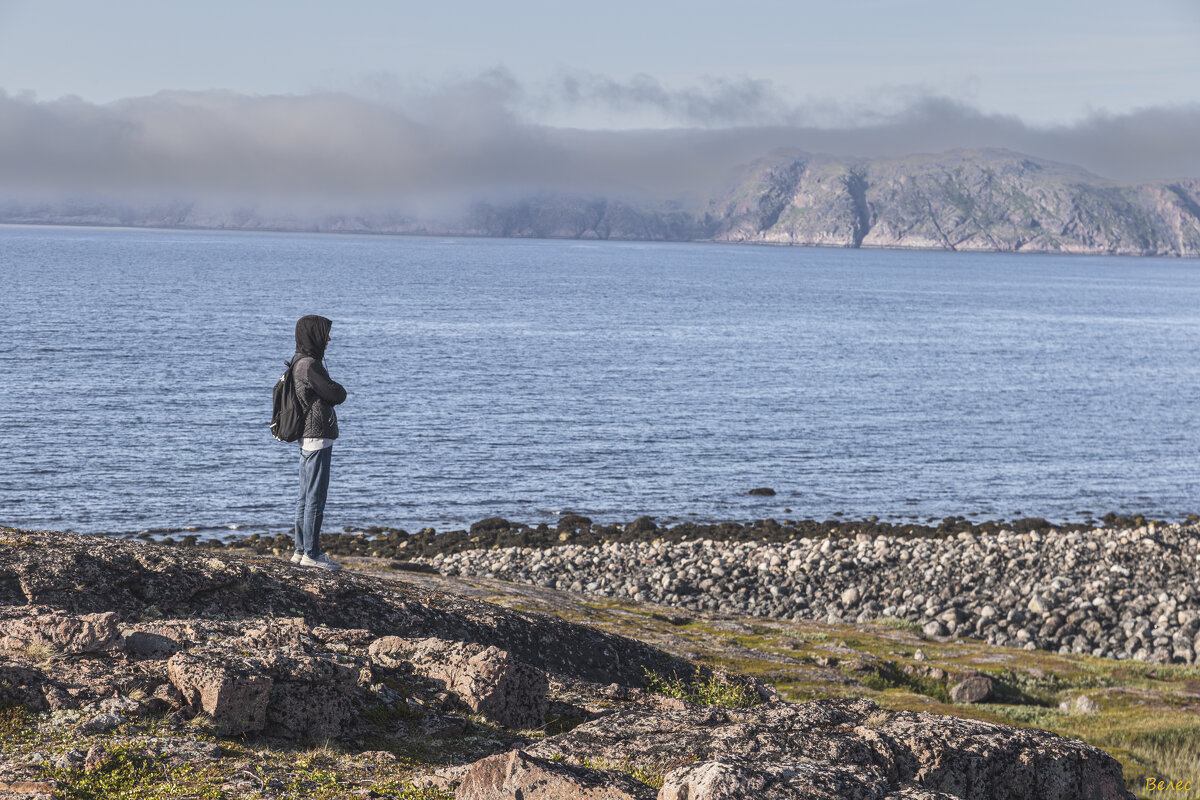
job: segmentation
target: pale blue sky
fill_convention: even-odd
[[[1140,107],[1196,103],[1200,97],[1200,3],[1195,0],[1011,0],[989,3],[941,0],[763,0],[749,5],[703,0],[660,2],[621,0],[587,4],[542,0],[431,3],[262,1],[175,3],[158,0],[0,0],[0,88],[11,95],[30,90],[42,101],[73,94],[96,103],[178,89],[223,89],[250,94],[301,94],[320,89],[368,94],[464,79],[501,67],[529,94],[570,74],[624,83],[645,74],[672,91],[708,85],[714,80],[767,81],[774,96],[819,117],[898,107],[923,94],[955,98],[988,113],[1014,114],[1031,124],[1068,123],[1095,112],[1124,113]],[[523,111],[532,120],[585,127],[652,126],[677,122],[638,106],[622,114],[611,109],[530,101]]]

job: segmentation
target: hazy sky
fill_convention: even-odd
[[[0,0],[0,86],[11,94],[30,90],[42,101],[72,94],[97,103],[175,89],[221,89],[250,94],[303,93],[315,90],[369,91],[398,82],[444,82],[503,67],[527,87],[582,72],[624,83],[643,74],[670,88],[682,88],[716,79],[766,81],[790,104],[814,106],[829,102],[890,108],[915,94],[933,94],[966,102],[987,113],[1015,114],[1028,123],[1066,123],[1096,111],[1119,113],[1146,106],[1200,101],[1200,2],[1193,0],[1011,0],[983,2],[956,0],[761,0],[748,4],[709,0],[607,0],[599,4],[547,0],[399,3],[389,0],[347,0],[337,3],[296,0],[207,0],[188,4],[158,0]],[[548,121],[575,121],[586,127],[655,123],[642,109],[626,115],[557,108],[540,111]]]
[[[612,0],[590,4],[524,0],[414,4],[363,0],[174,3],[157,0],[0,0],[0,175],[9,194],[132,193],[180,196],[355,198],[437,202],[492,191],[673,192],[710,190],[731,168],[781,147],[852,156],[894,156],[964,147],[1002,147],[1074,164],[1122,181],[1200,176],[1200,0],[1010,0],[986,3],[943,0],[762,0],[753,4]]]

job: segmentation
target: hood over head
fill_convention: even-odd
[[[318,360],[323,359],[327,338],[332,326],[331,320],[322,316],[314,315],[307,315],[299,319],[296,324],[295,331],[296,348],[298,353],[314,357]]]

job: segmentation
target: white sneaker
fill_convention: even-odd
[[[295,552],[292,556],[290,560],[292,564],[300,564],[302,560],[304,554],[301,552]]]
[[[300,566],[307,567],[315,567],[330,570],[341,570],[342,566],[331,560],[326,553],[321,553],[315,559],[310,557],[306,554],[303,554],[300,561]]]

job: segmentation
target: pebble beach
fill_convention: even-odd
[[[896,526],[870,521],[810,522],[659,526],[646,517],[626,524],[602,525],[574,515],[561,518],[558,528],[533,528],[497,518],[478,521],[467,531],[409,533],[385,528],[322,536],[324,545],[332,554],[390,558],[397,567],[549,587],[588,596],[661,604],[687,611],[833,623],[879,621],[934,637],[966,637],[1002,646],[1160,663],[1195,664],[1200,644],[1200,523],[1159,521],[1109,515],[1101,526],[1053,525],[1042,519],[980,523],[949,517],[936,526]],[[238,544],[266,551],[288,552],[290,537],[250,538]]]
[[[777,543],[725,542],[712,540],[611,542],[596,546],[473,550],[432,556],[421,560],[444,574],[495,578],[520,583],[532,583],[585,594],[667,604],[689,610],[840,623],[885,619],[935,637],[974,637],[998,645],[1164,663],[1194,663],[1200,644],[1200,599],[1196,525],[1151,525],[1130,529],[1099,528],[1081,531],[962,533],[943,538],[908,538],[862,534],[841,538],[803,539]]]

